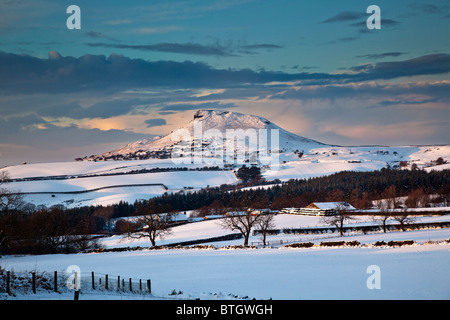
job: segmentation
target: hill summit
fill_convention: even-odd
[[[91,156],[88,160],[119,160],[161,158],[168,158],[174,155],[181,156],[179,151],[186,152],[189,148],[196,151],[208,149],[208,153],[227,152],[231,152],[235,155],[244,150],[249,153],[258,149],[262,143],[266,143],[269,151],[285,152],[303,151],[326,146],[325,144],[288,132],[270,121],[262,117],[230,111],[201,109],[195,113],[192,120],[184,126],[166,135],[155,137],[151,139],[144,139],[130,143],[119,149],[95,156]],[[243,145],[234,144],[234,140],[243,139]],[[233,143],[233,150],[229,149]]]

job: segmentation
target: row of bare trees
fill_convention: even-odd
[[[176,222],[176,216],[177,212],[157,213],[152,206],[150,202],[141,202],[137,204],[136,213],[136,217],[127,221],[121,219],[120,226],[116,228],[118,232],[127,234],[130,239],[140,239],[145,238],[149,240],[152,246],[156,246],[156,239],[161,238],[172,233],[172,228]],[[269,213],[267,210],[250,208],[250,206],[238,206],[230,209],[219,222],[222,227],[229,230],[238,232],[242,234],[244,239],[244,246],[248,245],[249,238],[254,228],[258,228],[263,233],[263,241],[265,245],[267,230],[275,227],[273,221],[274,215]]]
[[[378,212],[372,216],[372,220],[376,223],[381,225],[385,234],[387,231],[387,225],[389,220],[393,220],[398,222],[402,231],[405,231],[407,225],[415,222],[415,217],[409,213],[406,209],[402,209],[394,211],[393,209],[383,209]],[[355,219],[355,215],[351,212],[348,211],[346,207],[338,204],[334,215],[326,216],[321,217],[322,222],[328,225],[333,226],[340,232],[340,236],[344,236],[344,225],[350,222]]]

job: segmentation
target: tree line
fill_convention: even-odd
[[[246,189],[236,189],[227,185],[211,188],[189,193],[178,193],[166,194],[149,200],[155,208],[178,210],[180,211],[197,210],[199,215],[212,214],[220,214],[232,207],[240,207],[243,202],[251,202],[256,207],[263,207],[278,210],[288,207],[303,207],[313,202],[334,201],[346,201],[352,204],[356,209],[366,209],[372,206],[373,201],[388,197],[392,198],[404,196],[410,196],[411,192],[417,196],[408,203],[419,205],[418,199],[420,194],[437,194],[438,198],[429,201],[444,202],[449,201],[450,187],[450,170],[436,171],[427,172],[422,170],[397,170],[384,168],[378,171],[362,172],[344,171],[327,176],[305,179],[293,179],[283,183],[279,182],[270,187]]]
[[[150,220],[140,221],[140,225],[145,224],[152,244],[157,233],[150,234],[154,227],[166,224],[162,229],[170,227],[170,223],[162,213],[171,213],[195,210],[199,216],[214,214],[224,214],[228,212],[246,212],[246,216],[237,215],[224,221],[230,229],[239,229],[234,221],[246,219],[253,223],[265,223],[270,225],[270,221],[264,221],[265,214],[259,214],[257,220],[250,209],[268,209],[277,210],[288,207],[302,207],[317,201],[346,201],[359,209],[370,208],[374,203],[382,210],[398,207],[397,197],[403,196],[407,197],[405,204],[409,207],[424,206],[433,202],[446,203],[450,202],[450,170],[436,171],[382,169],[378,171],[366,172],[342,172],[326,176],[307,179],[291,180],[270,186],[239,189],[235,186],[225,185],[193,192],[182,192],[166,194],[144,201],[132,203],[121,202],[115,205],[85,207],[68,209],[61,206],[55,206],[51,208],[40,207],[35,210],[27,210],[27,206],[22,203],[20,199],[13,197],[0,185],[0,252],[4,254],[11,253],[65,253],[78,252],[96,247],[95,234],[131,233],[140,227],[136,224],[126,223],[114,223],[114,218],[147,215],[157,215]],[[254,183],[261,183],[261,177],[256,174],[254,178],[241,186],[250,186]],[[435,195],[433,199],[428,196]]]

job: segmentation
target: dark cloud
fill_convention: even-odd
[[[252,45],[244,45],[240,46],[240,48],[249,49],[279,49],[283,48],[283,46],[272,44],[254,44]]]
[[[233,87],[251,83],[264,83],[274,81],[309,80],[338,79],[343,77],[340,75],[299,73],[293,74],[280,72],[254,71],[250,69],[233,70],[229,69],[215,69],[202,62],[147,61],[140,59],[133,59],[114,54],[107,57],[103,55],[85,55],[78,58],[70,57],[61,57],[57,59],[41,59],[26,55],[22,55],[0,52],[0,92],[9,93],[60,93],[103,90],[108,91],[153,87],[190,88],[214,88]]]
[[[132,99],[119,99],[108,101],[103,101],[92,105],[86,108],[75,108],[69,112],[65,112],[66,116],[77,119],[88,118],[102,118],[104,119],[112,117],[126,114],[133,110],[133,107],[142,103],[141,99],[136,98]]]
[[[102,38],[105,36],[102,33],[93,31],[87,31],[89,32],[84,32],[84,35],[88,37],[98,39],[98,38]]]
[[[225,104],[218,102],[207,102],[209,103],[193,104],[188,104],[184,103],[174,104],[168,105],[161,108],[160,111],[164,112],[165,111],[184,111],[202,109],[225,109],[237,107],[237,105],[230,103]]]
[[[153,127],[162,126],[167,124],[166,120],[161,118],[156,118],[152,119],[149,119],[145,121],[145,125],[146,123],[148,128]]]
[[[357,58],[361,58],[378,59],[382,59],[388,57],[397,57],[408,53],[402,52],[384,52],[386,53],[373,54],[359,55],[355,57]]]
[[[323,23],[344,22],[357,20],[362,18],[363,16],[364,18],[365,11],[364,13],[352,11],[345,11],[339,13],[334,16],[322,21],[322,23]]]
[[[364,80],[389,79],[403,77],[423,75],[442,74],[450,72],[450,54],[433,54],[407,60],[391,62],[381,62],[374,64],[368,64],[360,66],[352,67],[351,70],[360,74],[355,75],[355,79]]]
[[[225,57],[234,56],[234,54],[230,53],[228,49],[222,46],[218,45],[207,45],[209,46],[193,43],[163,43],[143,45],[115,44],[101,43],[86,43],[87,46],[94,47],[112,48],[123,49],[128,49],[148,51],[153,51],[179,54],[200,55],[212,56]]]
[[[84,35],[89,38],[94,39],[104,39],[112,41],[117,41],[116,39],[100,32],[92,31],[86,31],[88,32],[84,32]]]
[[[87,46],[92,47],[97,47],[121,49],[128,49],[146,51],[162,52],[178,54],[199,55],[205,56],[226,57],[232,57],[237,56],[237,53],[242,54],[254,54],[258,52],[258,50],[265,50],[280,49],[284,47],[280,45],[263,43],[264,44],[235,45],[231,43],[225,46],[218,43],[210,45],[204,45],[196,43],[162,43],[141,45],[119,44],[115,44],[98,42],[96,43],[86,43]],[[102,34],[93,33],[91,37],[100,38]]]
[[[302,69],[300,70],[308,70],[317,69],[320,67],[316,66],[304,66],[300,67],[299,65],[296,65],[290,68],[296,70]]]
[[[148,104],[151,100],[135,98],[131,99],[123,98],[110,100],[106,100],[83,107],[72,95],[65,101],[63,97],[58,97],[54,99],[48,98],[48,100],[33,104],[33,101],[28,101],[29,106],[21,106],[20,101],[16,103],[19,108],[15,111],[28,112],[33,112],[45,117],[52,117],[56,118],[61,117],[65,117],[73,119],[96,118],[106,119],[112,117],[128,114],[132,114],[137,106]],[[0,115],[4,114],[6,115],[11,114],[11,110],[1,107],[5,105],[5,103],[0,103]]]
[[[433,98],[431,99],[424,99],[416,100],[408,99],[388,100],[381,101],[374,106],[375,107],[388,107],[394,105],[415,105],[440,102],[438,98]]]
[[[367,27],[367,18],[370,16],[365,12],[349,11],[345,11],[339,13],[334,16],[322,21],[322,23],[349,23],[349,27],[356,27],[359,33],[367,33],[371,31]],[[399,24],[401,22],[391,19],[389,19],[382,15],[381,20],[381,28],[391,28]]]
[[[284,48],[283,46],[274,44],[253,44],[251,45],[241,45],[237,46],[235,50],[240,53],[243,54],[257,54],[259,50],[263,50],[270,51],[274,49],[280,49]]]
[[[204,63],[187,61],[182,62],[166,61],[147,61],[140,59],[132,59],[114,54],[107,57],[103,55],[85,55],[79,58],[69,57],[60,57],[56,59],[41,59],[29,56],[0,52],[0,93],[11,94],[98,92],[109,93],[130,89],[155,87],[160,88],[181,88],[185,89],[206,88],[248,88],[252,86],[273,82],[302,81],[302,85],[315,85],[383,79],[391,79],[407,76],[442,74],[450,73],[450,54],[433,54],[407,60],[360,65],[348,68],[349,73],[343,72],[338,74],[324,73],[310,73],[306,72],[296,73],[257,71],[249,69],[234,70],[230,69],[216,69]],[[83,109],[75,105],[70,106],[74,117],[97,116],[105,112],[110,116],[126,113],[131,110],[133,105],[139,101],[129,100],[97,104],[87,109]]]
[[[389,19],[381,18],[381,28],[386,27],[392,27],[397,25],[401,23],[400,22],[392,19]],[[367,28],[367,20],[362,21],[349,24],[349,26],[356,27],[363,27]]]
[[[435,83],[384,84],[371,84],[365,83],[358,85],[351,84],[345,85],[326,85],[283,90],[270,96],[271,99],[283,99],[302,100],[317,99],[317,98],[333,100],[342,99],[380,100],[374,107],[403,104],[419,104],[437,102],[446,103],[450,103],[450,83],[444,82],[439,82]]]
[[[344,37],[342,38],[338,38],[337,41],[342,42],[349,42],[358,40],[361,37]]]
[[[363,20],[365,21],[361,21],[349,24],[349,26],[357,28],[359,33],[370,33],[374,30],[367,29],[367,20]],[[383,18],[382,16],[381,20],[381,24],[380,22],[381,29],[386,29],[387,27],[389,31],[390,30],[395,26],[396,26],[401,23],[400,22],[392,19]]]

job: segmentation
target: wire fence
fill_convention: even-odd
[[[104,290],[115,291],[132,292],[147,293],[151,294],[151,279],[136,279],[125,277],[118,275],[112,275],[108,274],[98,273],[91,272],[90,274],[81,273],[81,288],[85,287],[89,288],[93,290]]]
[[[63,293],[72,291],[79,292],[102,292],[123,292],[139,294],[151,294],[151,279],[140,279],[132,278],[116,275],[92,272],[80,272],[68,273],[67,270],[50,272],[16,272],[13,270],[7,270],[0,268],[0,293],[9,295],[26,294],[38,294],[43,292],[47,292]]]

